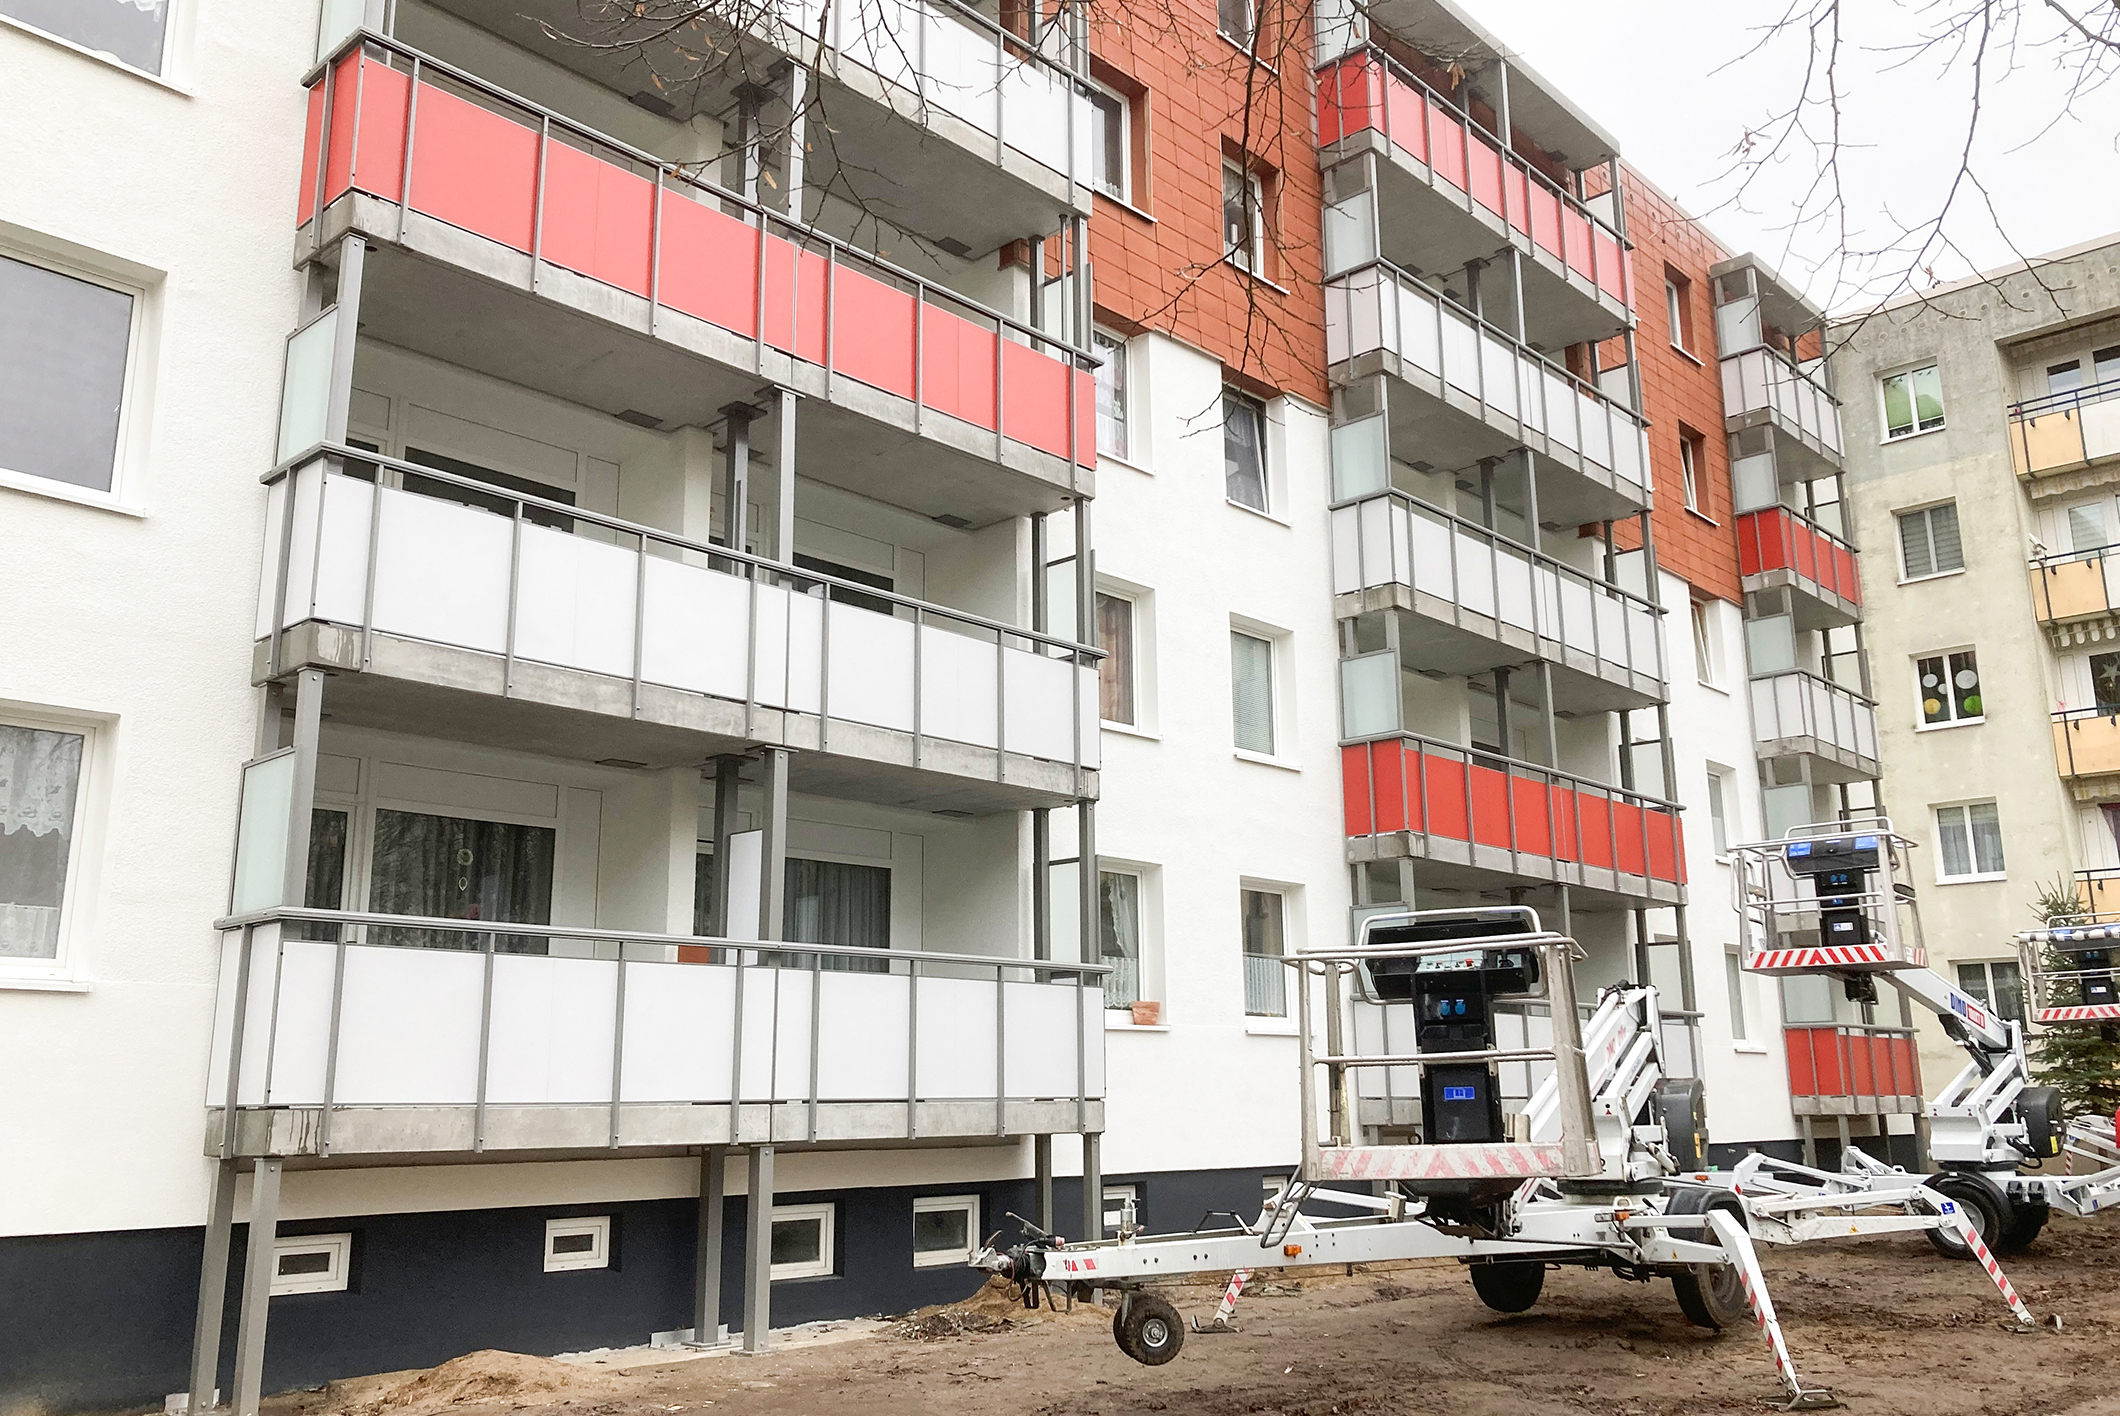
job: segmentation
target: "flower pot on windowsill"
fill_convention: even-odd
[[[1160,1001],[1136,1001],[1131,1004],[1132,1022],[1137,1026],[1154,1026],[1160,1024],[1161,1005]]]

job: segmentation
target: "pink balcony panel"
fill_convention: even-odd
[[[315,216],[316,158],[322,143],[325,204],[354,189],[395,203],[407,194],[404,159],[411,150],[410,209],[640,297],[655,295],[664,305],[747,339],[758,339],[761,307],[766,345],[850,378],[1053,454],[1094,463],[1094,380],[1087,371],[1074,370],[1076,422],[1071,446],[1068,418],[1070,364],[1028,344],[1001,338],[990,323],[948,309],[948,296],[927,300],[843,254],[839,262],[719,209],[712,195],[667,179],[661,192],[659,241],[655,179],[588,150],[586,140],[543,136],[537,127],[423,79],[413,104],[409,75],[371,58],[348,55],[311,91],[298,221]],[[327,83],[331,118],[324,134]]]
[[[1503,214],[1502,181],[1503,163],[1499,150],[1481,136],[1474,135],[1469,146],[1470,172],[1470,193],[1478,203],[1497,215]]]

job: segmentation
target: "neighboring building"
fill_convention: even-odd
[[[2024,995],[2011,936],[2032,923],[2031,906],[2042,889],[2073,880],[2087,908],[2113,910],[2120,863],[2113,818],[2120,799],[2120,657],[2106,651],[2120,631],[2109,565],[2120,522],[2120,241],[2111,237],[1906,297],[1837,323],[1832,331],[1834,378],[1846,398],[1848,479],[1857,535],[1890,561],[1870,566],[1868,619],[1887,809],[1899,829],[1922,845],[1914,866],[1924,933],[1935,966],[2007,1017],[2023,1019]],[[1920,1030],[1932,1076],[1956,1072],[1963,1057],[1932,1022]]]

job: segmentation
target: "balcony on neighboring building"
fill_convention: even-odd
[[[1825,629],[1854,623],[1861,618],[1862,602],[1854,547],[1817,524],[1786,507],[1743,513],[1736,518],[1740,572],[1746,593],[1785,587],[1792,591],[1795,627],[1800,630]]]
[[[1329,279],[1326,288],[1327,348],[1334,379],[1343,385],[1380,378],[1386,381],[1368,456],[1461,469],[1523,451],[1536,466],[1538,519],[1542,526],[1568,526],[1632,516],[1650,503],[1645,425],[1634,413],[1428,285],[1384,262]],[[1334,464],[1357,452],[1351,427],[1360,419],[1351,400],[1335,435]]]
[[[1420,876],[1424,885],[1475,890],[1550,884],[1575,886],[1580,904],[1629,907],[1681,904],[1685,897],[1682,832],[1677,805],[1546,767],[1408,733],[1342,746],[1345,819],[1350,863],[1406,857],[1427,863]]]
[[[1800,757],[1811,759],[1810,781],[1835,783],[1879,777],[1878,747],[1874,705],[1869,699],[1825,677],[1801,668],[1751,679],[1750,686],[1755,741],[1761,758]]]
[[[1840,469],[1843,447],[1837,398],[1815,378],[1804,363],[1775,348],[1759,346],[1723,356],[1721,363],[1726,432],[1735,433],[1761,426],[1771,426],[1782,438],[1797,477],[1831,476]]]
[[[730,941],[529,924],[466,931],[466,921],[318,910],[264,911],[222,922],[222,961],[207,1093],[209,1151],[241,1156],[353,1157],[600,1153],[729,1144],[884,1144],[1102,1130],[1104,1081],[1102,968],[986,955]]]
[[[298,206],[299,255],[326,259],[351,232],[371,243],[357,295],[361,335],[650,426],[706,425],[769,383],[801,393],[798,435],[810,473],[863,493],[974,524],[1056,508],[1092,488],[1095,390],[1083,351],[1015,317],[702,181],[689,166],[659,159],[417,52],[370,38],[346,48],[314,76]]]
[[[2089,550],[2033,556],[2029,563],[2030,588],[2035,617],[2064,640],[2077,637],[2063,627],[2073,625],[2079,630],[2090,628],[2081,622],[2110,619],[2120,610],[2120,546],[2101,546]]]
[[[1323,66],[1318,76],[1320,141],[1329,170],[1369,154],[1378,160],[1363,178],[1336,170],[1326,229],[1328,270],[1349,269],[1379,255],[1400,268],[1453,274],[1512,246],[1523,256],[1525,327],[1535,341],[1554,348],[1609,338],[1632,325],[1633,288],[1627,245],[1605,218],[1381,50],[1372,48],[1344,55]]]
[[[2120,456],[2120,379],[2109,379],[2089,386],[2011,405],[2009,439],[2016,472],[2023,479],[2079,472]]]
[[[1332,510],[1336,616],[1343,619],[1380,612],[1401,613],[1400,654],[1424,670],[1465,676],[1538,658],[1553,664],[1557,707],[1574,713],[1650,706],[1665,695],[1659,606],[1549,555],[1534,552],[1485,527],[1392,490],[1338,505]]]
[[[1738,450],[1740,456],[1770,448],[1776,455],[1778,480],[1783,483],[1837,475],[1844,454],[1838,402],[1830,384],[1830,367],[1823,355],[1824,314],[1755,256],[1747,254],[1721,262],[1710,268],[1727,433],[1751,435]],[[1740,486],[1739,504],[1758,505],[1772,497],[1748,498]],[[1743,483],[1743,472],[1733,467],[1733,478]],[[1754,447],[1766,435],[1771,442]]]
[[[1849,1024],[1789,1027],[1784,1029],[1791,1107],[1801,1117],[1924,1113],[1926,1108],[1913,1033],[1910,1029]]]
[[[330,670],[335,719],[564,755],[668,767],[767,744],[796,748],[796,787],[935,810],[974,811],[1050,806],[1096,794],[1098,747],[1095,652],[1057,637],[813,569],[805,570],[421,463],[346,450],[314,453],[271,475],[254,673],[261,683],[309,666]],[[1013,556],[988,568],[1016,574]]]
[[[2096,867],[2074,871],[2077,893],[2085,912],[2102,916],[2120,916],[2120,867]]]
[[[2057,709],[2051,716],[2057,766],[2062,777],[2070,779],[2079,799],[2096,800],[2120,795],[2120,780],[2099,782],[2092,779],[2120,778],[2120,705]]]

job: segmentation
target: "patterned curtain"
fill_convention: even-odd
[[[84,740],[81,735],[0,725],[0,957],[53,959],[57,957],[61,906],[73,830]]]

